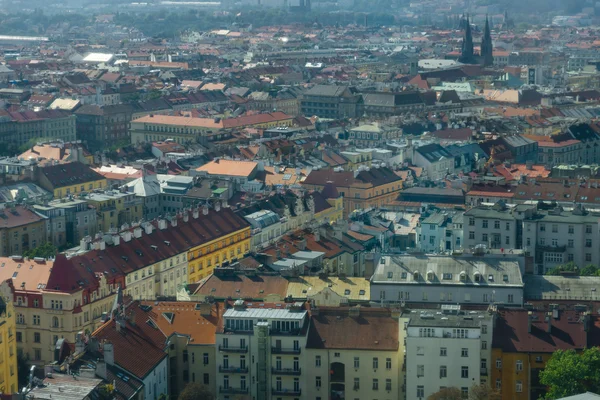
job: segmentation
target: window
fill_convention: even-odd
[[[315,379],[315,384],[317,388],[320,388],[321,386],[321,377],[319,376],[318,375]]]
[[[509,231],[507,230],[510,230],[510,222],[506,222],[505,229],[505,230]]]
[[[22,332],[16,332],[16,340],[18,343],[22,343]]]
[[[481,327],[481,333],[483,334],[487,334],[487,325],[483,324]]]
[[[496,220],[495,222],[494,220],[494,229],[500,229],[500,221]]]
[[[586,247],[590,247],[591,249],[592,245],[592,240],[590,239],[586,239],[585,246]]]
[[[424,347],[420,346],[418,346],[416,352],[417,356],[423,356],[424,354]]]
[[[556,224],[552,224],[552,231],[553,233],[557,233],[558,231],[558,225]]]
[[[423,377],[424,375],[424,365],[417,365],[417,377]]]
[[[446,347],[442,347],[441,349],[440,347],[440,356],[444,357],[447,356],[447,349]]]
[[[484,228],[488,228],[488,220],[482,220],[482,227]]]
[[[389,391],[393,390],[392,389],[392,383],[391,379],[386,379],[386,389],[384,390]]]
[[[378,369],[378,359],[379,358],[375,357],[373,359],[373,369]]]
[[[573,248],[574,246],[574,240],[572,239],[568,239],[568,241],[567,245],[569,248]]]
[[[474,240],[475,238],[475,232],[473,231],[469,231],[469,239],[470,239]]]
[[[592,261],[592,257],[591,253],[586,253],[585,256],[585,260],[588,261]]]
[[[468,348],[462,348],[461,351],[461,357],[468,357]]]
[[[590,225],[586,225],[586,233],[592,233],[592,226]]]
[[[462,366],[461,369],[461,378],[468,378],[469,376],[468,366]]]
[[[475,226],[475,218],[471,217],[469,219],[469,226]]]
[[[482,234],[482,240],[483,242],[487,242],[488,240],[488,235],[486,234]]]
[[[544,224],[540,224],[540,231],[543,231],[541,232],[545,231],[545,225]]]
[[[34,342],[36,343],[40,343],[41,341],[41,336],[39,332],[35,332],[34,335]]]
[[[508,303],[513,303],[514,301],[514,295],[512,294],[508,294]]]
[[[502,382],[503,381],[499,378],[497,379],[496,380],[496,390],[501,390]]]
[[[569,225],[568,228],[568,232],[569,234],[573,234],[574,232],[574,227],[573,225]]]
[[[417,398],[424,398],[424,386],[422,385],[418,385],[417,388]]]
[[[389,370],[392,368],[392,362],[391,358],[386,358],[386,369]]]
[[[33,325],[40,325],[40,316],[38,315],[33,315]]]
[[[378,379],[374,378],[376,379],[373,379],[372,386],[372,390],[377,391],[378,389]]]
[[[468,387],[461,387],[461,395],[463,399],[467,399],[468,397]]]
[[[501,369],[502,367],[502,360],[499,358],[497,358],[496,361],[496,367],[497,369]]]
[[[446,378],[447,376],[447,368],[444,364],[443,366],[440,366],[440,378]]]
[[[354,380],[354,384],[353,389],[356,390],[360,389],[360,379],[357,377],[355,377]]]
[[[315,358],[315,365],[316,367],[320,367],[321,365],[321,356],[319,355],[318,354]]]
[[[357,369],[361,366],[360,365],[359,357],[354,357],[354,368]]]
[[[482,341],[481,345],[481,349],[484,350],[488,349],[487,348],[487,341]]]
[[[522,391],[522,381],[518,380],[517,382],[516,380],[516,388],[515,388],[517,393],[521,393]]]
[[[523,364],[522,360],[517,360],[516,363],[516,371],[522,371],[523,369]]]
[[[203,356],[203,363],[204,365],[208,365],[209,363],[209,355],[208,353],[204,353]]]

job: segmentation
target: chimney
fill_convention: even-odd
[[[141,238],[142,234],[142,228],[138,227],[136,227],[133,232],[133,236],[136,238]]]
[[[552,313],[550,312],[548,312],[546,316],[547,327],[546,331],[547,333],[551,333],[552,329]]]
[[[201,317],[202,316],[211,316],[212,312],[212,304],[207,302],[202,302],[204,303],[200,303],[199,308]]]
[[[353,318],[358,318],[360,314],[360,306],[354,306],[349,308],[349,316]]]
[[[196,219],[199,217],[199,211],[196,207],[193,211],[193,218]]]
[[[85,351],[84,332],[79,331],[76,335],[75,352],[77,354],[83,353]]]
[[[136,325],[135,316],[135,311],[133,310],[131,310],[129,314],[128,320],[131,325],[134,326]]]
[[[533,312],[531,311],[529,311],[528,314],[528,333],[531,333],[532,329]]]
[[[178,226],[177,225],[177,217],[173,217],[172,219],[171,217],[171,225],[174,227]]]
[[[189,214],[187,210],[184,210],[183,215],[183,222],[186,222],[187,223],[189,219]]]
[[[112,236],[112,241],[115,246],[118,246],[120,243],[120,237],[119,235],[116,235]]]
[[[164,230],[167,229],[167,221],[164,219],[159,219],[158,222],[158,227],[160,230]]]
[[[214,206],[215,211],[218,212],[220,211],[221,207],[220,203],[221,202],[217,201]]]
[[[106,246],[106,242],[102,240],[102,241],[99,242],[99,250],[105,250]]]
[[[277,247],[276,250],[276,257],[277,259],[281,259],[281,252],[280,248]]]
[[[590,331],[590,321],[591,319],[590,314],[589,312],[585,312],[583,316],[583,323],[585,333]]]
[[[103,349],[104,361],[106,364],[111,366],[114,365],[115,360],[114,355],[114,348],[112,343],[108,341],[105,341],[103,345]]]
[[[395,319],[400,319],[400,318],[402,314],[402,310],[399,308],[393,308],[391,311],[391,317]]]
[[[124,231],[122,235],[124,241],[126,242],[130,242],[132,238],[132,233],[129,231]]]
[[[144,226],[145,233],[148,235],[152,233],[153,231],[153,226],[150,222],[146,222]]]
[[[558,320],[559,318],[559,310],[558,305],[555,305],[555,306],[552,311],[552,315],[553,319]]]
[[[96,366],[95,375],[99,377],[106,380],[107,378],[107,365],[105,361],[98,361],[96,362]]]
[[[320,233],[318,229],[317,228],[313,234],[315,242],[319,242],[320,240]]]
[[[303,238],[297,243],[297,246],[299,250],[304,251],[306,248],[306,240],[307,239]]]
[[[202,211],[203,215],[208,215],[209,211],[208,207],[206,204],[204,207],[203,205]]]

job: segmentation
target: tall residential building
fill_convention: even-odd
[[[441,313],[434,310],[413,310],[406,316],[409,320],[406,326],[406,400],[423,400],[444,387],[458,387],[466,399],[469,389],[474,385],[487,384],[491,358],[493,319],[489,313],[479,311],[462,311],[458,305],[442,305]]]
[[[0,393],[9,394],[14,394],[19,392],[18,381],[17,356],[15,314],[15,310],[13,302],[12,291],[10,287],[11,283],[7,280],[0,283],[0,379]]]
[[[363,102],[362,97],[355,88],[346,86],[324,85],[316,85],[305,92],[302,97],[301,102],[301,113],[308,117],[314,116],[318,116],[322,118],[332,118],[336,119],[360,117],[362,114],[362,106]]]
[[[110,105],[101,106],[92,104],[86,104],[75,111],[77,130],[80,139],[86,142],[90,148],[95,149],[103,148],[107,143],[115,144],[121,141],[129,141],[129,130],[130,124],[134,110],[132,106],[128,104]]]
[[[11,208],[0,209],[0,256],[22,255],[25,252],[45,243],[49,240],[48,233],[48,218],[24,206],[19,205]]]
[[[40,259],[31,260],[21,257],[0,258],[0,281],[11,280],[12,297],[15,307],[16,331],[15,340],[18,348],[30,359],[33,364],[40,365],[54,361],[54,352],[57,341],[64,338],[71,343],[75,343],[77,332],[91,333],[103,323],[111,309],[117,287],[122,284],[122,280],[112,271],[105,271],[103,266],[99,265],[98,260],[83,264],[75,264],[60,253],[53,262]]]
[[[452,257],[448,256],[437,256],[391,255],[382,256],[371,279],[371,301],[386,304],[417,303],[475,304],[486,305],[498,303],[516,307],[523,305],[523,290],[522,271],[519,259],[502,255]]]
[[[99,193],[97,192],[89,193],[85,198],[88,204],[94,207],[97,213],[96,220],[97,226],[96,231],[104,232],[106,233],[111,231],[117,229],[124,224],[129,224],[142,220],[143,216],[143,199],[130,192],[122,192],[113,190]]]
[[[302,183],[304,187],[314,190],[323,190],[327,184],[333,184],[339,194],[343,196],[344,213],[345,217],[355,210],[383,207],[397,199],[402,188],[402,180],[400,176],[396,175],[394,171],[386,167],[376,168],[368,168],[364,167],[354,171],[344,171],[340,169],[320,170],[313,170]]]
[[[81,239],[87,236],[95,236],[97,232],[97,216],[96,209],[88,204],[87,199],[62,198],[43,204],[37,204],[32,207],[40,214],[49,217],[49,222],[53,238],[55,237],[55,231],[58,236],[62,233],[61,226],[58,224],[64,223],[64,227],[65,243],[69,243],[75,245],[81,241]],[[55,244],[61,242],[57,240]]]
[[[301,380],[305,382],[306,394],[303,399],[347,399],[354,398],[371,399],[375,398],[392,399],[404,399],[404,336],[405,332],[402,328],[404,321],[398,310],[371,308],[355,306],[351,307],[312,307],[308,339],[304,358],[305,364]]]
[[[61,140],[67,142],[76,141],[76,123],[75,116],[66,112],[58,110],[54,110],[32,111],[28,110],[19,112],[2,110],[0,113],[0,143],[14,143],[21,146],[31,140]]]
[[[78,161],[61,164],[54,163],[50,165],[38,168],[38,177],[39,185],[45,189],[53,193],[54,198],[58,199],[72,195],[84,193],[88,193],[94,190],[106,188],[107,184],[106,178],[95,171],[88,166]]]
[[[248,396],[260,399],[277,399],[282,398],[309,399],[308,394],[314,383],[307,380],[308,366],[306,362],[306,348],[309,318],[303,303],[284,304],[246,303],[242,300],[237,300],[232,308],[227,309],[223,315],[222,327],[217,332],[216,337],[218,374],[217,375],[217,399],[224,400],[239,396]]]

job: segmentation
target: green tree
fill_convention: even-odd
[[[596,265],[589,264],[580,270],[580,275],[583,276],[593,276],[598,275],[598,267],[594,266]]]
[[[24,252],[23,256],[30,258],[38,257],[47,258],[54,257],[59,250],[52,244],[47,242],[33,249],[28,250]]]
[[[579,269],[577,265],[573,262],[569,262],[566,264],[559,265],[549,270],[546,274],[547,275],[560,275],[561,273],[568,272],[579,274]]]
[[[469,395],[468,400],[501,400],[501,395],[496,391],[495,391],[489,386],[485,384],[474,384],[469,391]]]
[[[462,400],[462,394],[461,390],[455,387],[448,387],[440,390],[430,395],[427,399],[430,400]]]
[[[545,368],[540,374],[540,382],[548,388],[545,399],[556,399],[570,396],[582,393],[588,391],[596,393],[600,392],[600,349],[596,347],[584,350],[580,355],[573,350],[557,350],[548,361]]]
[[[189,383],[183,390],[179,395],[178,400],[214,400],[214,396],[206,386],[196,383]]]
[[[26,387],[29,382],[30,365],[28,356],[21,351],[17,351],[17,369],[18,383],[20,388]]]

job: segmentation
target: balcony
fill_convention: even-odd
[[[297,355],[301,353],[301,349],[299,347],[298,349],[288,348],[272,347],[270,351],[274,354],[284,354]]]
[[[243,388],[225,387],[221,387],[223,386],[219,387],[219,392],[222,394],[247,394],[248,392],[248,388]]]
[[[296,392],[296,390],[286,389],[276,390],[278,389],[272,389],[272,395],[275,396],[293,396],[297,397],[301,396],[301,391],[299,388]]]
[[[244,368],[229,366],[227,367],[219,366],[219,372],[222,373],[229,373],[236,374],[234,373],[247,374],[248,372],[248,368]]]
[[[301,369],[283,368],[272,368],[272,374],[277,375],[292,375],[297,376],[301,375]]]
[[[483,367],[481,367],[480,370],[480,375],[483,376],[487,376],[488,374],[487,368]]]
[[[225,346],[219,345],[219,351],[223,352],[236,353],[246,353],[248,352],[248,348],[247,346],[243,347],[235,347]]]

